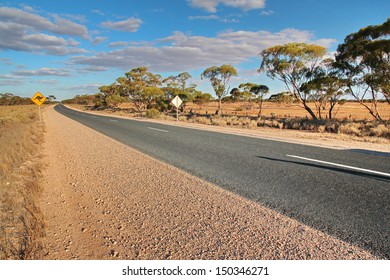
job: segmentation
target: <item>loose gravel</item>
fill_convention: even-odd
[[[42,208],[46,221],[46,236],[44,240],[46,251],[45,259],[131,259],[325,259],[376,259],[370,253],[298,222],[175,168],[156,160],[57,113],[51,108],[45,114],[47,130],[45,146],[47,168],[44,173],[44,189],[42,199]]]

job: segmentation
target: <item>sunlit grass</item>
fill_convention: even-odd
[[[43,147],[43,138],[44,124],[39,122],[38,108],[35,106],[4,106],[0,107],[0,259],[25,259],[36,258],[40,246],[38,241],[43,233],[43,218],[37,203],[40,192],[39,178],[42,167],[41,160],[41,150]]]

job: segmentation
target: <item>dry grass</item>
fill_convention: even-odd
[[[265,101],[263,105],[262,115],[268,117],[287,118],[294,118],[296,117],[301,118],[310,117],[306,110],[298,103],[288,104],[281,104],[274,102]],[[364,107],[356,102],[347,102],[338,109],[335,109],[333,113],[336,113],[336,118],[341,119],[347,118],[352,120],[372,120],[372,117]],[[238,116],[246,116],[257,117],[259,110],[257,103],[241,102],[227,102],[222,105],[223,114]],[[200,114],[214,114],[218,108],[218,102],[210,102],[201,106],[192,103],[188,103],[185,112],[192,110],[193,113]],[[390,120],[390,106],[384,102],[378,104],[378,108],[381,113],[382,118],[385,120]],[[131,103],[124,103],[119,106],[119,108],[131,108]],[[315,110],[315,105],[311,103],[308,105]],[[325,119],[326,112],[322,115]]]
[[[290,104],[281,104],[274,102],[265,101],[263,105],[262,115],[267,117],[288,118],[294,118],[296,117],[301,118],[310,117],[306,110],[298,103]],[[338,109],[335,109],[336,116],[335,117],[339,119],[364,120],[372,120],[373,118],[369,114],[366,108],[356,102],[347,102]],[[222,108],[224,114],[234,116],[241,116],[256,117],[259,111],[257,103],[241,102],[224,102]],[[199,114],[203,115],[208,114],[214,114],[218,108],[218,102],[212,101],[214,102],[209,102],[200,106],[191,102],[187,104],[184,113],[188,113],[191,111],[195,114]],[[390,120],[390,107],[386,102],[378,104],[381,115],[384,120]],[[123,103],[118,106],[117,114],[121,114],[128,115],[128,113],[134,106],[130,103]],[[71,105],[79,108],[86,107],[83,105]],[[315,110],[315,105],[311,103],[308,105]],[[325,119],[325,112],[323,116]]]
[[[44,125],[38,122],[38,110],[36,105],[31,106],[20,106],[0,107],[0,220],[0,259],[33,259],[40,258],[41,250],[40,238],[43,237],[44,229],[44,223],[42,213],[40,212],[38,200],[40,193],[39,179],[42,168],[41,159],[41,153],[43,139]]]

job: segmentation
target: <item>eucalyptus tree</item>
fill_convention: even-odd
[[[279,45],[264,50],[259,54],[262,58],[261,66],[258,70],[259,73],[265,72],[269,78],[279,80],[284,83],[288,91],[301,103],[303,107],[310,115],[313,119],[317,119],[317,117],[308,103],[310,95],[301,89],[302,85],[309,82],[313,79],[313,74],[325,55],[327,50],[324,47],[312,44],[300,43],[287,43],[289,44]]]
[[[338,75],[334,60],[329,57],[321,62],[320,66],[312,73],[313,79],[306,83],[301,86],[301,90],[304,91],[310,95],[310,98],[314,103],[316,107],[317,115],[319,119],[323,119],[323,111],[326,111],[327,113],[326,117],[330,119],[334,117],[338,110],[335,113],[334,110],[337,106],[337,105],[341,106],[344,102],[341,98],[348,92],[346,80],[340,78]]]
[[[358,32],[350,34],[345,38],[344,43],[338,46],[336,57],[337,65],[341,73],[348,82],[348,87],[351,94],[357,101],[365,107],[374,118],[381,121],[382,118],[378,109],[379,98],[383,97],[390,106],[390,41],[389,37],[390,33],[390,17],[383,24],[370,26],[360,29]],[[368,98],[371,104],[366,104]]]
[[[206,69],[204,71],[201,75],[201,79],[206,79],[210,80],[212,86],[217,97],[218,101],[218,114],[222,114],[222,99],[229,94],[229,87],[228,85],[232,77],[238,75],[237,70],[233,66],[229,65],[223,65],[218,67],[217,66],[213,66]]]
[[[183,102],[181,106],[182,111],[186,107],[187,103],[193,101],[193,94],[195,86],[196,85],[191,85],[187,86],[187,81],[192,77],[189,73],[185,72],[181,73],[176,76],[170,76],[166,78],[162,81],[166,86],[163,89],[167,99],[170,100],[176,96],[179,96],[180,98]]]
[[[263,104],[264,100],[264,96],[269,92],[269,88],[265,85],[257,84],[249,82],[245,83],[240,84],[238,88],[234,88],[231,92],[231,94],[234,100],[239,100],[253,102],[257,102],[259,106],[259,110],[258,117],[261,117]]]
[[[162,83],[161,80],[161,76],[157,74],[154,74],[148,71],[147,67],[139,67],[133,69],[126,73],[125,72],[125,77],[121,77],[116,80],[121,87],[122,91],[127,94],[135,107],[138,111],[142,111],[156,103],[158,98],[160,98],[163,96],[163,92],[160,87]]]
[[[116,107],[121,103],[122,103],[126,100],[123,96],[122,89],[120,85],[116,83],[112,83],[114,84],[99,87],[100,95],[95,95],[95,105],[100,104],[110,107]]]
[[[262,109],[264,100],[264,96],[269,93],[269,89],[266,85],[258,84],[250,84],[246,83],[249,87],[249,92],[250,92],[256,96],[255,100],[259,105],[259,110],[258,117],[260,118],[262,114]],[[240,86],[241,88],[241,85]]]

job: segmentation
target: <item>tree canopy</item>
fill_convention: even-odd
[[[369,26],[361,29],[357,32],[351,34],[346,37],[343,44],[339,45],[336,56],[337,66],[341,74],[348,82],[348,88],[353,97],[369,110],[370,114],[378,120],[382,120],[377,105],[378,101],[382,95],[390,105],[390,41],[389,37],[390,33],[390,17],[384,24]],[[364,105],[364,101],[368,95],[371,100],[371,106]]]
[[[207,68],[201,75],[201,79],[209,79],[219,102],[218,113],[221,114],[222,100],[229,92],[228,84],[231,78],[238,75],[237,70],[233,66],[229,65],[223,65],[218,67],[214,66]]]
[[[265,72],[268,77],[272,79],[277,79],[283,82],[290,93],[293,94],[296,99],[300,101],[304,108],[305,108],[314,120],[318,118],[308,104],[308,96],[305,91],[300,90],[303,84],[309,82],[312,78],[312,72],[313,74],[326,53],[326,48],[314,44],[298,43],[287,43],[289,44],[279,45],[263,50],[260,54],[262,58],[261,65],[257,72]]]
[[[121,77],[116,80],[120,86],[122,91],[127,95],[134,105],[139,112],[145,109],[153,103],[157,103],[157,99],[164,95],[163,91],[159,87],[162,83],[162,79],[160,75],[152,73],[148,71],[147,67],[139,67],[133,69],[126,73],[125,72],[125,77]]]

